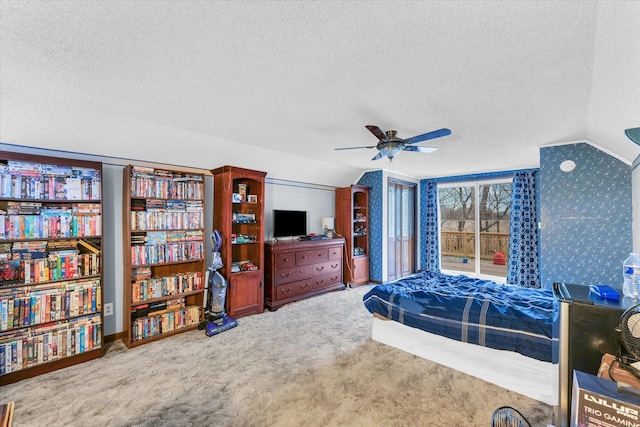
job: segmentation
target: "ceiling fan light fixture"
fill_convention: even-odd
[[[371,159],[376,160],[386,156],[391,159],[401,151],[407,151],[431,153],[437,149],[433,147],[418,146],[412,145],[420,142],[452,134],[450,129],[445,128],[433,131],[406,139],[398,138],[396,130],[390,130],[383,132],[377,125],[366,125],[365,127],[375,136],[378,138],[378,143],[374,146],[336,148],[333,150],[341,150],[365,148],[377,148],[379,153]]]
[[[633,142],[639,145],[640,145],[640,127],[636,128],[630,128],[625,130],[625,133],[628,138]]]

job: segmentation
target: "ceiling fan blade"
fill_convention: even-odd
[[[403,140],[408,144],[413,144],[419,142],[436,138],[449,135],[451,134],[451,130],[445,128],[441,129],[430,132],[410,138]]]
[[[358,149],[368,148],[366,149],[375,148],[376,148],[376,146],[362,146],[358,147],[350,147],[334,148],[334,150],[343,150]]]
[[[386,141],[387,137],[385,133],[377,126],[373,125],[367,125],[366,128],[372,133],[381,141]]]
[[[384,157],[382,153],[379,152],[377,155],[372,158],[372,160],[377,160],[383,157]]]
[[[418,146],[407,146],[402,150],[407,151],[419,152],[430,153],[434,152],[438,149],[436,147]]]

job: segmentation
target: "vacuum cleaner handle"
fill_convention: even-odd
[[[211,236],[212,240],[212,245],[214,253],[215,252],[219,252],[220,249],[222,244],[222,239],[220,234],[218,230],[214,230]]]

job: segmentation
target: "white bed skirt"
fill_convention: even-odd
[[[388,321],[373,317],[371,337],[374,340],[478,378],[553,406],[558,405],[558,365],[524,356],[519,353],[501,350],[465,343],[430,333],[392,321]]]

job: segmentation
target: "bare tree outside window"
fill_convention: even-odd
[[[440,216],[441,249],[442,268],[464,272],[473,272],[506,277],[506,263],[501,263],[502,259],[507,260],[508,240],[511,198],[511,182],[499,182],[488,184],[471,184],[462,186],[438,188]]]

